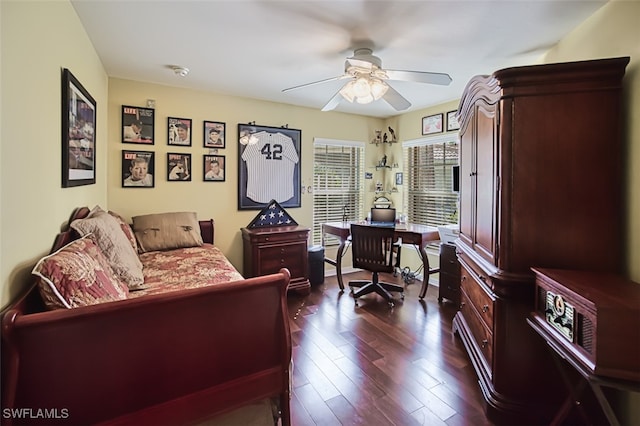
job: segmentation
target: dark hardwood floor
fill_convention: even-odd
[[[417,299],[421,284],[418,280],[406,286],[405,301],[398,300],[392,309],[379,295],[371,294],[358,299],[360,307],[356,307],[347,287],[341,294],[335,277],[325,277],[324,283],[314,287],[308,296],[289,294],[289,309],[293,346],[293,388],[291,404],[293,425],[492,425],[483,412],[481,392],[473,368],[460,340],[451,333],[451,322],[456,310],[450,302],[437,303],[437,288],[430,286],[424,301]],[[349,279],[367,279],[371,273],[358,272],[344,275],[345,287]],[[401,278],[381,273],[381,280],[401,283]]]

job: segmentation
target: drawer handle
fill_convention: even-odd
[[[487,345],[488,345],[488,341],[487,339],[483,339],[481,345],[482,349],[486,349]]]
[[[478,275],[479,279],[482,281],[486,283],[486,277],[482,275]]]
[[[285,251],[283,247],[281,250],[281,254],[282,252],[284,255]]]
[[[460,304],[460,308],[458,309],[462,309],[465,305],[465,302],[461,302]]]
[[[484,313],[486,313],[489,309],[489,307],[486,303],[484,306],[483,304],[482,311]]]
[[[466,277],[464,274],[461,279],[463,281],[467,280],[466,279]]]
[[[269,237],[267,237],[266,236],[265,241],[269,241]]]

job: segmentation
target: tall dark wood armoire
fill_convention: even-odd
[[[456,243],[461,267],[461,307],[454,319],[453,331],[458,333],[473,363],[486,401],[487,415],[496,422],[523,423],[548,421],[557,407],[559,396],[556,373],[545,345],[526,323],[526,318],[535,307],[535,279],[531,267],[578,269],[622,273],[624,266],[624,148],[621,137],[622,119],[622,81],[629,58],[621,58],[508,68],[487,76],[474,77],[465,88],[458,111],[460,123],[460,236]]]

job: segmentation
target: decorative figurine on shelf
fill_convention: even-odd
[[[376,134],[375,139],[375,143],[377,144],[381,142],[381,137],[382,131],[380,130],[376,130],[375,133]]]
[[[379,167],[386,167],[387,159],[387,155],[385,154],[379,162]]]
[[[377,181],[376,184],[376,192],[381,192],[383,191],[383,187],[381,182],[379,181]]]
[[[396,137],[395,132],[389,125],[388,129],[391,136],[391,141],[389,142],[394,142],[396,141]]]
[[[388,136],[386,132],[385,131],[383,138],[383,143],[388,143]]]

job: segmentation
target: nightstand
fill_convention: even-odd
[[[283,226],[281,227],[265,227],[252,229],[242,228],[244,273],[245,278],[269,274],[278,272],[282,268],[287,268],[291,274],[289,289],[305,293],[310,293],[307,244],[310,229],[299,226]]]

